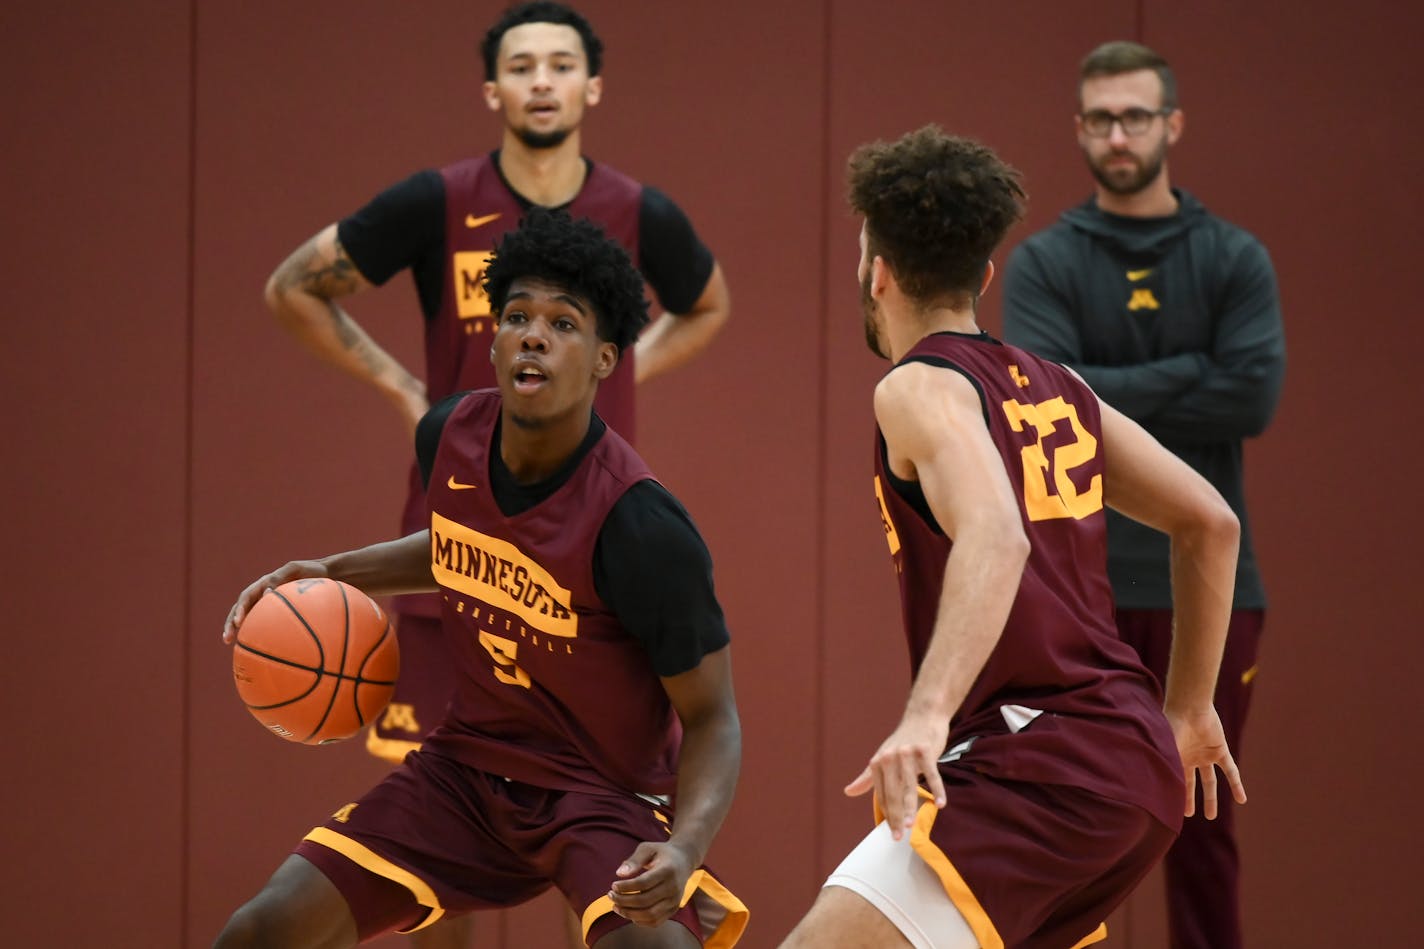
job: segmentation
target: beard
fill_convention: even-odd
[[[557,147],[565,141],[571,133],[572,129],[557,129],[546,132],[539,132],[528,129],[516,128],[512,130],[522,144],[531,149],[537,150],[552,149]]]
[[[873,354],[883,359],[891,358],[881,349],[880,336],[876,318],[879,311],[878,304],[873,298],[870,288],[870,275],[867,271],[866,275],[861,281],[861,292],[860,299],[863,316],[863,327],[867,345]]]
[[[1134,163],[1131,168],[1106,169],[1105,164],[1110,159],[1120,157],[1121,153],[1112,153],[1096,161],[1085,153],[1092,174],[1099,184],[1110,193],[1123,196],[1138,194],[1146,189],[1160,177],[1165,161],[1167,143],[1164,135],[1152,153],[1142,160],[1131,154]]]

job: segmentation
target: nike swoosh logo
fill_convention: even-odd
[[[457,482],[452,474],[447,481],[448,487],[453,490],[466,490],[478,488],[476,484],[465,484]]]
[[[1139,270],[1130,270],[1126,272],[1127,279],[1133,282],[1139,281],[1151,274],[1151,268]]]
[[[502,214],[498,212],[475,218],[473,214],[467,214],[465,224],[467,228],[474,229],[498,219]]]

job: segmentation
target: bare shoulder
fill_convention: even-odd
[[[959,372],[920,362],[910,362],[893,369],[877,384],[874,395],[875,415],[882,430],[889,437],[892,431],[907,436],[915,433],[940,429],[945,422],[960,424],[971,421],[982,427],[983,420],[979,394],[968,378]]]

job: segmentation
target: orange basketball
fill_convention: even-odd
[[[233,674],[239,696],[256,719],[280,737],[294,742],[321,744],[349,738],[380,714],[390,699],[399,671],[399,653],[394,633],[382,609],[362,592],[343,582],[324,578],[297,580],[278,586],[259,600],[241,624],[233,647]]]

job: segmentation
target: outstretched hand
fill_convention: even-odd
[[[1183,766],[1186,796],[1184,815],[1191,818],[1195,812],[1195,793],[1198,779],[1202,787],[1203,815],[1208,820],[1216,819],[1218,811],[1218,788],[1216,772],[1218,767],[1226,778],[1233,799],[1239,804],[1246,804],[1247,798],[1241,776],[1229,748],[1216,709],[1208,708],[1206,712],[1180,716],[1168,710],[1167,716],[1174,734]]]
[[[641,842],[631,856],[618,867],[616,874],[620,878],[613,883],[608,895],[617,914],[635,923],[649,927],[658,925],[668,919],[680,908],[686,883],[695,868],[691,856],[675,842]]]
[[[239,628],[254,605],[272,589],[292,580],[328,577],[328,571],[324,564],[316,561],[293,561],[256,580],[241,592],[228,614],[224,624],[222,638],[224,643],[230,644],[235,640]]]
[[[875,799],[880,805],[893,838],[898,841],[913,826],[918,808],[921,775],[937,807],[944,808],[946,795],[938,767],[938,759],[947,744],[949,725],[948,719],[921,717],[913,718],[907,715],[893,733],[884,741],[862,773],[843,790],[849,796],[858,796],[873,790]]]

